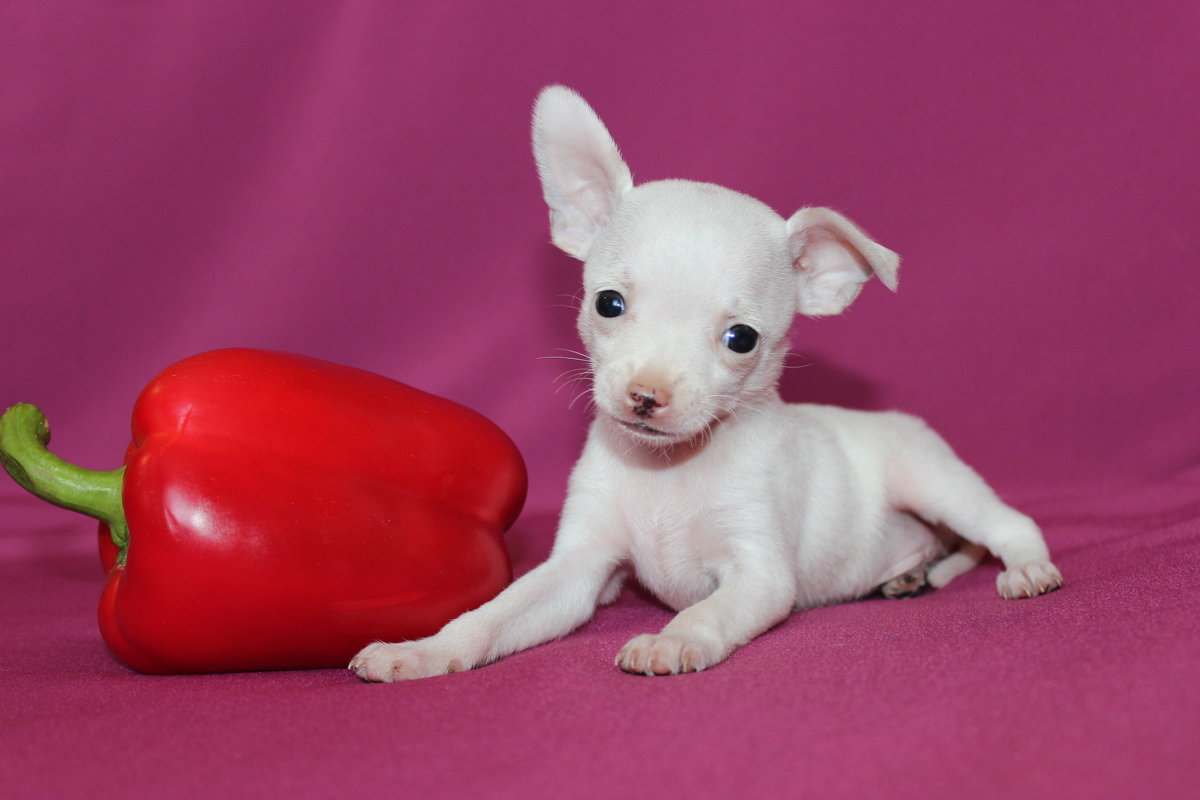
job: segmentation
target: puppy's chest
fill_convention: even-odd
[[[631,562],[640,583],[671,607],[683,608],[707,596],[716,588],[721,565],[728,562],[731,551],[728,528],[720,522],[727,514],[721,507],[720,498],[708,495],[699,487],[682,480],[653,480],[629,487],[621,493],[620,512],[628,538]]]

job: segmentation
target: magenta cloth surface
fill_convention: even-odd
[[[1002,602],[991,562],[937,592],[909,601],[871,600],[799,613],[706,674],[664,679],[626,677],[611,665],[621,643],[667,622],[668,612],[632,590],[574,635],[472,672],[398,686],[368,686],[339,670],[166,678],[135,675],[108,657],[94,622],[101,581],[92,523],[0,484],[0,789],[4,797],[715,797],[1192,797],[1200,775],[1200,336],[1200,91],[1200,7],[1195,2],[1103,3],[810,2],[601,4],[356,2],[109,4],[15,1],[0,5],[0,406],[30,400],[46,410],[60,456],[95,469],[119,463],[135,394],[163,366],[198,351],[233,345],[289,350],[373,370],[474,407],[510,432],[530,464],[531,499],[508,539],[519,573],[544,557],[586,421],[585,387],[568,382],[579,264],[552,249],[528,143],[529,112],[538,88],[556,81],[580,90],[609,125],[638,181],[677,176],[712,181],[755,195],[786,215],[803,205],[833,205],[904,257],[898,296],[873,282],[843,318],[797,322],[786,399],[905,410],[926,417],[1004,496],[1040,520],[1067,585],[1038,601]]]

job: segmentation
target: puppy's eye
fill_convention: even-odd
[[[595,302],[595,307],[598,314],[603,317],[608,318],[614,318],[625,314],[625,301],[623,297],[619,292],[612,290],[603,290],[597,294]]]
[[[731,327],[723,334],[722,341],[725,346],[735,353],[744,354],[751,352],[757,345],[760,335],[752,328],[743,324],[736,324]]]

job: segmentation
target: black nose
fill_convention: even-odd
[[[670,404],[671,395],[669,390],[657,388],[639,383],[631,384],[628,390],[627,402],[629,410],[640,418],[647,418],[662,410]]]
[[[646,395],[635,393],[631,395],[634,413],[641,417],[649,416],[657,405],[657,402],[652,394]]]

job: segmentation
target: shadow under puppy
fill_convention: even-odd
[[[556,246],[583,261],[584,300],[577,326],[590,358],[596,416],[573,474],[551,556],[490,602],[450,622],[436,635],[419,641],[372,644],[350,666],[364,680],[393,682],[472,668],[563,635],[590,619],[597,605],[612,601],[629,575],[678,613],[661,632],[633,637],[615,657],[625,672],[662,675],[705,670],[786,617],[792,610],[859,598],[880,589],[891,596],[943,585],[976,565],[988,549],[1005,564],[996,586],[1005,598],[1031,597],[1055,589],[1062,581],[1035,522],[1007,505],[920,420],[906,415],[784,403],[776,391],[794,315],[840,314],[873,274],[894,290],[900,258],[829,208],[803,208],[786,220],[754,198],[711,184],[669,179],[636,186],[605,126],[582,98],[563,86],[544,89],[535,105],[533,143]]]

